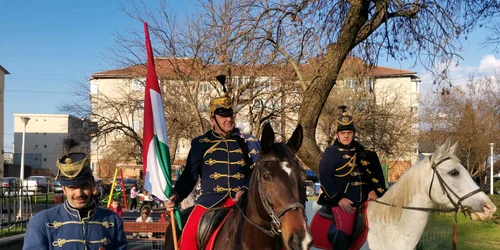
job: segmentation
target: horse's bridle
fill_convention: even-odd
[[[456,215],[459,211],[465,207],[462,205],[462,201],[482,191],[483,190],[479,188],[461,197],[458,196],[449,186],[444,180],[437,170],[437,167],[444,162],[451,159],[450,157],[446,157],[435,163],[433,163],[431,167],[433,171],[433,176],[430,183],[429,190],[428,194],[430,199],[434,202],[431,195],[432,187],[434,180],[435,176],[437,176],[438,181],[444,194],[448,197],[449,201],[453,204],[454,208],[447,209],[435,208],[411,207],[405,206],[401,207],[404,209],[434,212],[455,212],[455,218],[456,220]],[[375,200],[375,202],[386,205],[393,206],[394,205],[379,201]],[[455,198],[459,199],[455,202],[450,194],[451,193]]]
[[[461,202],[477,193],[482,192],[482,189],[479,188],[475,190],[470,192],[464,196],[460,197],[454,192],[444,180],[437,170],[438,165],[439,165],[446,161],[451,159],[450,157],[446,157],[435,163],[433,163],[431,167],[433,170],[433,177],[430,184],[429,189],[429,198],[434,202],[431,195],[432,185],[433,185],[434,177],[437,176],[439,184],[440,184],[442,190],[446,195],[451,203],[452,203],[454,207],[453,211],[457,212],[464,208]],[[455,203],[451,196],[450,193],[456,198],[459,199]]]
[[[271,157],[269,157],[260,160],[254,167],[254,171],[258,171],[256,172],[258,183],[258,190],[262,204],[265,209],[267,213],[271,218],[271,229],[267,229],[249,219],[245,214],[238,204],[236,203],[237,208],[240,210],[245,220],[251,224],[259,229],[267,235],[273,237],[280,235],[282,233],[281,230],[282,225],[279,219],[281,217],[286,213],[291,210],[295,210],[299,209],[299,208],[303,210],[305,217],[305,209],[303,203],[295,202],[285,205],[277,214],[274,210],[269,203],[264,193],[263,186],[261,178],[259,165],[265,162],[280,162],[279,160]]]

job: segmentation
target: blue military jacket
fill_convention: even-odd
[[[184,171],[175,185],[174,191],[179,197],[181,201],[188,196],[193,189],[200,176],[201,182],[202,195],[198,199],[196,203],[207,208],[213,207],[228,196],[234,198],[235,193],[240,190],[247,190],[250,177],[253,165],[257,160],[260,152],[260,145],[258,141],[255,137],[248,135],[240,134],[238,129],[235,129],[231,135],[224,137],[212,130],[199,137],[192,140],[191,146]]]
[[[66,201],[65,203],[49,209],[40,212],[30,219],[25,237],[23,249],[30,250],[66,249],[71,250],[99,250],[103,249],[110,250],[118,250],[127,249],[127,242],[125,233],[123,229],[123,221],[119,216],[111,211],[102,208],[96,207],[88,212],[87,217],[83,218],[80,217],[78,210],[71,208]]]
[[[338,201],[343,198],[347,198],[358,204],[367,200],[368,192],[374,190],[380,198],[385,191],[385,181],[379,159],[375,152],[353,147],[344,147],[334,144],[326,149],[319,165],[320,179],[321,186],[324,194],[317,203],[328,204],[334,206],[338,206]],[[362,146],[357,143],[354,145]]]

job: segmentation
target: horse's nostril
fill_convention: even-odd
[[[483,208],[483,212],[485,213],[489,213],[492,212],[493,208],[491,205],[487,204],[485,204]]]

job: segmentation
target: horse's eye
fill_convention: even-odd
[[[453,176],[458,176],[459,174],[460,173],[456,170],[453,170],[448,173]]]
[[[271,181],[272,178],[270,174],[268,173],[264,173],[266,174],[262,174],[262,179],[265,181]]]

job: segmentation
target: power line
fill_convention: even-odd
[[[6,77],[6,79],[11,80],[19,80],[36,81],[74,81],[78,79],[73,79],[55,78],[16,78]]]
[[[5,89],[6,92],[10,92],[27,93],[35,93],[52,94],[67,94],[71,92],[65,91],[66,92],[57,91],[53,91],[35,90],[30,90],[12,89]]]

